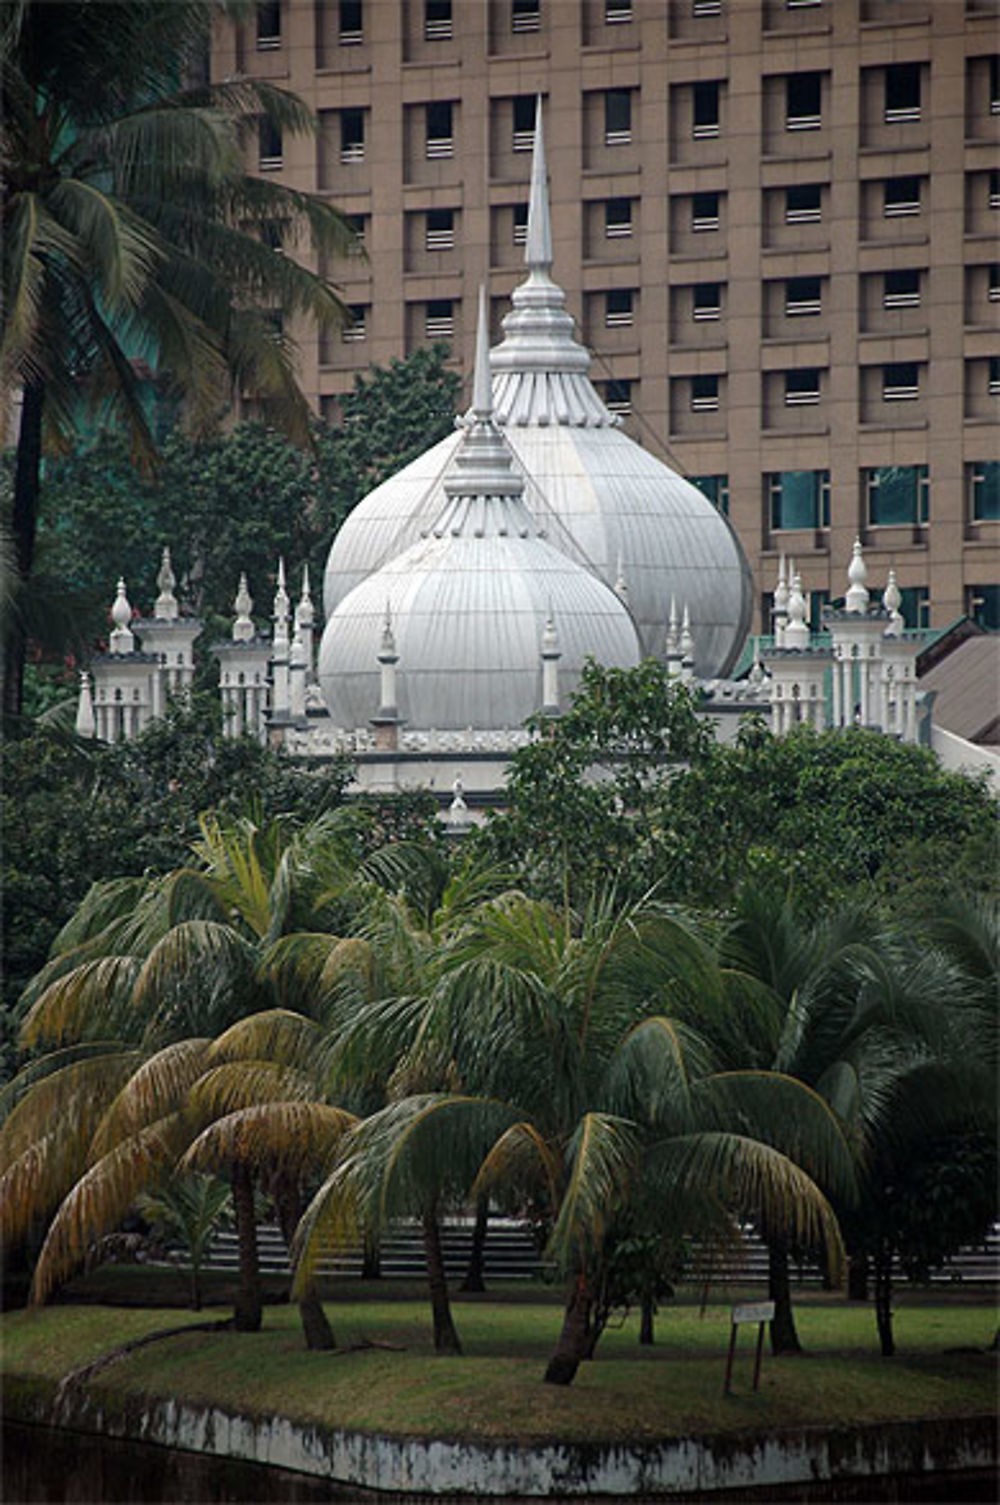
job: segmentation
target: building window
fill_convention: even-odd
[[[633,234],[632,219],[632,201],[627,198],[616,198],[605,202],[604,209],[605,237],[609,239],[628,238]]]
[[[705,495],[722,515],[729,516],[729,498],[728,475],[722,474],[691,476],[686,478]]]
[[[360,45],[363,41],[363,0],[339,0],[339,43],[343,46]]]
[[[453,104],[449,101],[438,101],[426,105],[426,159],[440,159],[453,157]]]
[[[528,217],[528,205],[524,203],[513,206],[513,244],[517,246],[525,246],[527,239]]]
[[[425,317],[425,334],[428,340],[446,340],[452,338],[454,329],[453,304],[451,300],[434,300],[427,303]]]
[[[1000,56],[992,55],[989,61],[989,113],[993,116],[1000,116]]]
[[[367,308],[363,305],[349,305],[349,321],[345,321],[341,333],[342,342],[351,344],[365,342],[367,335]]]
[[[260,0],[256,8],[256,46],[259,51],[279,49],[281,43],[281,7],[280,0]]]
[[[1000,396],[1000,357],[989,357],[988,382],[988,391],[990,396]]]
[[[605,145],[610,147],[628,144],[632,141],[631,101],[631,90],[608,90],[604,96],[605,126]]]
[[[919,177],[907,176],[887,179],[884,186],[883,199],[883,216],[889,218],[916,216],[921,213],[921,181]]]
[[[973,462],[969,469],[970,481],[970,505],[971,517],[974,522],[1000,521],[1000,461]]]
[[[691,378],[691,411],[696,412],[718,411],[719,406],[719,386],[718,377],[714,375],[696,376]]]
[[[536,109],[536,101],[534,96],[518,96],[513,99],[513,122],[512,151],[517,152],[529,152],[533,150]]]
[[[363,111],[359,109],[348,109],[341,112],[340,120],[341,130],[341,138],[340,161],[345,164],[357,163],[363,161],[365,153],[365,124]]]
[[[822,190],[820,185],[796,185],[786,189],[785,206],[785,224],[819,223],[821,219]]]
[[[996,210],[1000,209],[1000,169],[992,169],[989,174],[988,189],[988,207],[992,210]]]
[[[424,15],[424,36],[426,41],[450,40],[452,36],[452,0],[425,0]]]
[[[692,196],[692,228],[693,232],[717,231],[720,225],[719,210],[719,193],[697,193]]]
[[[925,586],[900,588],[901,597],[900,610],[906,628],[911,629],[929,628],[930,624],[930,606],[929,589]]]
[[[967,588],[967,614],[980,626],[992,631],[1000,630],[1000,584],[982,584]]]
[[[830,593],[828,589],[814,590],[808,592],[808,624],[812,633],[818,633],[825,630],[824,617],[824,611],[830,604]]]
[[[265,115],[258,120],[258,166],[261,171],[273,171],[281,168],[283,164],[283,144],[281,128]]]
[[[631,0],[605,0],[604,11],[604,21],[606,25],[627,24],[633,20]]]
[[[917,362],[890,363],[883,367],[882,395],[885,402],[916,400],[919,396],[919,375]]]
[[[698,82],[693,85],[693,138],[702,139],[718,137],[720,125],[720,88],[718,82]]]
[[[632,384],[629,380],[611,380],[606,383],[604,394],[604,403],[609,412],[622,416],[628,416],[632,410],[631,388]]]
[[[719,16],[722,12],[722,0],[692,0],[692,15],[696,18]]]
[[[455,241],[454,232],[454,212],[448,208],[427,211],[425,247],[428,252],[447,251],[453,249]]]
[[[513,33],[521,33],[536,32],[540,30],[540,0],[511,0],[511,29]]]
[[[275,253],[283,253],[284,226],[280,221],[270,220],[263,223],[260,234],[262,243]]]
[[[1000,303],[1000,264],[995,263],[990,265],[988,272],[987,285],[987,300],[991,303]]]
[[[707,321],[718,320],[721,315],[721,287],[719,282],[696,284],[693,293],[692,316],[695,321]]]
[[[884,308],[888,310],[913,307],[918,307],[921,301],[920,286],[920,272],[916,270],[889,271],[884,275],[882,303]]]
[[[605,308],[605,327],[610,328],[631,327],[633,323],[633,291],[626,289],[614,289],[607,292]]]
[[[820,400],[820,374],[818,368],[803,368],[785,373],[785,388],[784,401],[786,406],[794,406],[817,405]]]
[[[821,126],[822,92],[822,74],[818,72],[790,74],[786,78],[786,129],[790,131],[818,130]]]
[[[821,279],[817,277],[790,278],[785,284],[785,313],[787,317],[795,317],[821,314]]]
[[[348,248],[347,255],[354,257],[364,256],[366,244],[366,217],[362,214],[348,214],[346,218],[354,237]]]
[[[887,65],[884,72],[884,122],[891,124],[918,121],[921,115],[921,63],[900,63]]]
[[[786,471],[768,474],[770,525],[771,530],[828,528],[830,524],[830,480],[828,471]]]
[[[918,525],[927,523],[929,515],[929,475],[927,466],[889,466],[869,469],[865,473],[869,524],[876,526]]]

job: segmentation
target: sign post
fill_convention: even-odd
[[[762,1359],[765,1325],[773,1319],[775,1311],[775,1301],[767,1301],[734,1306],[731,1311],[731,1330],[724,1385],[724,1395],[731,1393],[732,1372],[737,1342],[738,1328],[741,1324],[758,1323],[758,1329],[753,1378],[753,1390],[758,1391]]]

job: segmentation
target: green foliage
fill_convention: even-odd
[[[153,1224],[153,1235],[179,1241],[190,1265],[191,1306],[198,1311],[202,1305],[201,1272],[212,1237],[216,1230],[228,1222],[231,1216],[231,1196],[228,1182],[209,1174],[195,1173],[188,1175],[176,1175],[165,1181],[157,1191],[140,1196],[136,1202],[139,1212]]]
[[[174,706],[163,720],[152,724],[135,742],[111,746],[84,744],[50,729],[7,741],[2,751],[4,847],[3,894],[6,999],[12,1005],[30,976],[43,965],[50,943],[95,880],[167,871],[185,864],[199,829],[198,817],[206,808],[234,814],[251,808],[265,817],[281,813],[305,821],[340,803],[349,774],[347,764],[308,771],[252,741],[223,739],[214,706],[198,702],[192,710]]]

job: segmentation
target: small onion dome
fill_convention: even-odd
[[[389,607],[398,655],[398,711],[410,728],[450,730],[516,728],[542,705],[542,663],[539,645],[549,616],[559,621],[561,684],[571,693],[588,656],[608,666],[634,667],[642,655],[630,612],[609,587],[547,540],[525,504],[522,480],[512,467],[508,444],[491,419],[483,309],[474,412],[443,486],[445,500],[427,534],[359,583],[337,604],[324,629],[319,662],[319,681],[335,724],[350,728],[366,725],[379,698],[378,647]]]
[[[749,630],[753,596],[752,580],[742,548],[730,525],[700,490],[623,433],[590,381],[590,353],[576,341],[564,293],[550,278],[552,255],[540,120],[536,130],[526,258],[529,275],[512,295],[512,308],[503,321],[504,339],[490,353],[495,421],[503,430],[525,482],[525,501],[554,545],[612,587],[620,571],[628,582],[629,604],[646,655],[662,656],[665,648],[664,608],[672,597],[688,603],[696,640],[695,672],[701,677],[726,677]],[[418,538],[440,511],[444,480],[461,438],[451,434],[365,497],[345,520],[332,546],[325,575],[324,598],[328,617],[356,584]]]

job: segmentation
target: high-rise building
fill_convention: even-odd
[[[353,321],[332,339],[298,328],[305,387],[330,419],[357,372],[434,340],[447,340],[463,370],[471,373],[477,285],[488,283],[495,329],[522,270],[536,93],[544,97],[556,275],[595,359],[593,377],[634,438],[702,486],[739,532],[760,591],[776,577],[779,554],[794,556],[814,617],[841,591],[844,563],[857,536],[876,575],[895,567],[907,624],[942,626],[964,613],[1000,628],[1000,7],[995,0],[266,0],[251,23],[219,32],[212,75],[250,74],[292,88],[318,112],[319,134],[284,141],[264,127],[250,147],[259,172],[328,196],[356,221],[366,252],[322,269],[351,306]],[[770,626],[771,598],[759,595],[755,625]]]

